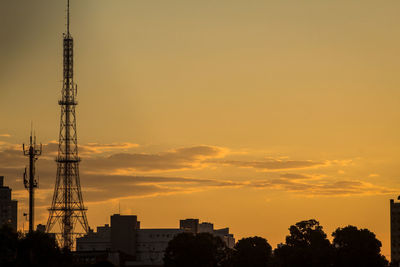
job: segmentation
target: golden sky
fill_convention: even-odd
[[[371,229],[383,243],[384,255],[389,255],[389,198],[396,198],[399,191],[400,127],[400,90],[399,61],[400,33],[399,1],[346,0],[326,1],[315,0],[251,1],[226,0],[214,1],[180,1],[86,0],[71,2],[71,31],[75,41],[75,81],[78,85],[77,123],[81,158],[81,180],[91,228],[108,222],[111,214],[118,212],[119,202],[122,214],[137,214],[144,227],[177,227],[179,219],[193,217],[212,222],[218,227],[229,226],[237,238],[256,235],[266,237],[273,247],[284,240],[290,225],[304,219],[314,218],[320,221],[329,236],[336,229],[350,224]],[[28,197],[21,179],[27,159],[22,156],[21,144],[28,141],[31,120],[34,124],[38,138],[44,145],[44,153],[37,163],[40,185],[38,192],[37,223],[45,223],[54,185],[60,109],[58,105],[62,83],[62,33],[65,27],[65,6],[62,0],[21,0],[0,2],[0,175],[4,175],[19,202],[20,228]]]

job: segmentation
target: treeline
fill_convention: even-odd
[[[104,261],[93,264],[76,265],[73,261],[73,254],[68,250],[64,250],[59,247],[53,235],[38,231],[35,231],[31,233],[25,234],[16,231],[7,225],[0,226],[0,267],[85,267],[89,266],[98,267],[108,267],[113,266],[112,264]]]
[[[207,233],[201,233],[196,235],[189,233],[181,233],[169,242],[164,259],[164,267],[218,267],[279,267],[386,267],[390,265],[381,252],[381,243],[371,231],[351,226],[336,229],[332,234],[333,239],[331,243],[319,222],[313,219],[299,222],[289,227],[289,234],[286,238],[285,243],[281,243],[273,250],[267,240],[261,237],[254,237],[244,238],[238,241],[233,249],[229,249],[220,238]]]
[[[54,266],[64,267],[65,266],[71,266],[72,260],[70,253],[61,251],[53,237],[45,233],[37,231],[28,234],[24,234],[14,231],[9,225],[3,225],[0,229],[0,266],[4,267],[25,266],[41,267]]]

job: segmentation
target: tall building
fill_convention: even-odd
[[[0,226],[6,224],[10,225],[13,229],[17,230],[17,202],[16,200],[12,200],[12,189],[6,186],[4,186],[4,176],[0,176]]]
[[[391,248],[391,259],[393,266],[400,266],[400,202],[395,202],[392,198],[390,201],[390,226]]]
[[[137,219],[137,216],[131,215],[125,215],[115,214],[111,216],[111,249],[121,251],[128,254],[135,256],[136,255],[137,231],[140,227],[140,223]]]

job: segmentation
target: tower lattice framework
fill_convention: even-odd
[[[56,159],[57,165],[56,179],[52,204],[49,210],[49,216],[46,227],[46,232],[55,232],[60,246],[70,250],[74,248],[74,243],[77,236],[88,232],[89,228],[86,213],[86,209],[83,203],[79,173],[79,162],[76,123],[76,117],[75,108],[77,104],[76,98],[77,92],[77,87],[73,80],[73,39],[69,31],[69,0],[67,0],[67,27],[66,31],[63,35],[63,85],[61,99],[59,103],[61,110],[60,129],[59,136],[58,155]]]

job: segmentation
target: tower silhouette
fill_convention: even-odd
[[[36,136],[33,136],[31,129],[30,143],[27,149],[23,143],[23,151],[24,155],[29,157],[29,177],[27,177],[27,169],[25,168],[24,176],[24,180],[23,180],[25,188],[29,190],[29,233],[33,233],[34,221],[34,191],[38,186],[38,181],[35,176],[36,176],[36,172],[35,163],[38,158],[42,152],[42,145],[38,146],[36,143]]]
[[[57,168],[56,179],[52,204],[49,210],[49,216],[46,227],[46,232],[55,232],[60,246],[70,250],[74,248],[74,242],[77,236],[88,232],[89,228],[86,215],[86,208],[84,207],[80,184],[79,169],[79,162],[76,126],[76,117],[75,108],[77,104],[76,98],[77,92],[77,86],[73,80],[73,39],[69,31],[70,25],[70,1],[67,0],[67,16],[66,31],[63,35],[63,85],[61,98],[58,102],[61,108],[60,126],[57,162]]]

